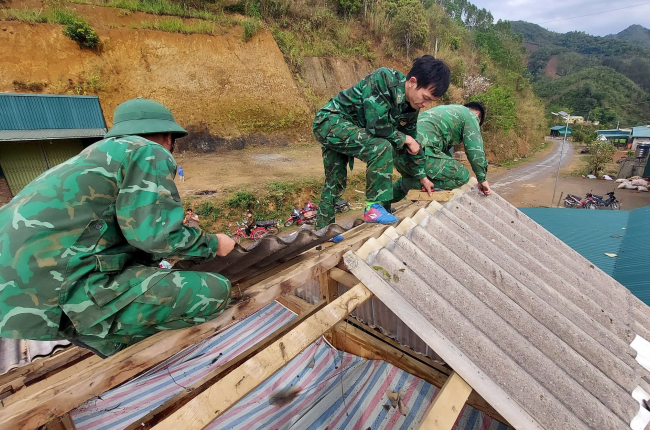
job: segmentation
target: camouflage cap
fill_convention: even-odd
[[[150,100],[140,98],[136,98],[122,103],[115,108],[113,119],[113,125],[104,138],[132,135],[143,135],[155,133],[172,133],[176,138],[185,136],[189,133],[175,122],[170,110],[160,103]]]

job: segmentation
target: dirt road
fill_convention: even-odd
[[[621,203],[621,209],[628,210],[650,205],[650,193],[631,190],[615,189],[618,184],[613,181],[587,179],[580,176],[573,175],[572,171],[579,170],[585,163],[585,155],[579,154],[572,143],[565,144],[562,153],[561,168],[556,190],[554,202],[552,202],[558,163],[560,155],[561,141],[553,141],[554,146],[552,152],[539,161],[534,161],[506,171],[500,172],[489,178],[493,189],[512,204],[518,207],[555,207],[562,198],[568,193],[584,196],[588,192],[601,195],[614,190],[617,198]]]

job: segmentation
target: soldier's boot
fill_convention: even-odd
[[[370,223],[391,224],[397,222],[398,218],[390,213],[379,203],[374,203],[371,207],[364,212],[364,221]]]

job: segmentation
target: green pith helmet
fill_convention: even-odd
[[[157,102],[141,98],[136,98],[122,103],[115,108],[113,119],[113,125],[104,138],[132,135],[143,135],[157,133],[172,133],[176,139],[185,136],[189,133],[176,123],[169,109]]]

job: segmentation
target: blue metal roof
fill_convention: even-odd
[[[622,245],[628,222],[629,211],[591,210],[555,208],[518,208],[523,212],[550,232],[611,276],[614,271],[616,258],[608,257],[604,253],[619,254]]]
[[[614,138],[626,138],[630,136],[631,132],[618,129],[614,129],[612,130],[598,130],[596,131],[597,135],[604,135],[605,137]]]
[[[650,137],[650,127],[646,126],[640,126],[636,127],[633,127],[631,137],[634,138],[646,137]]]
[[[0,130],[32,130],[55,129],[106,129],[106,124],[97,96],[80,96],[56,95],[0,93]]]
[[[551,127],[551,130],[559,130],[564,128],[564,126],[555,126]]]
[[[616,263],[614,271],[614,278],[629,289],[636,296],[650,306],[650,206],[636,209],[630,212],[625,236]]]

